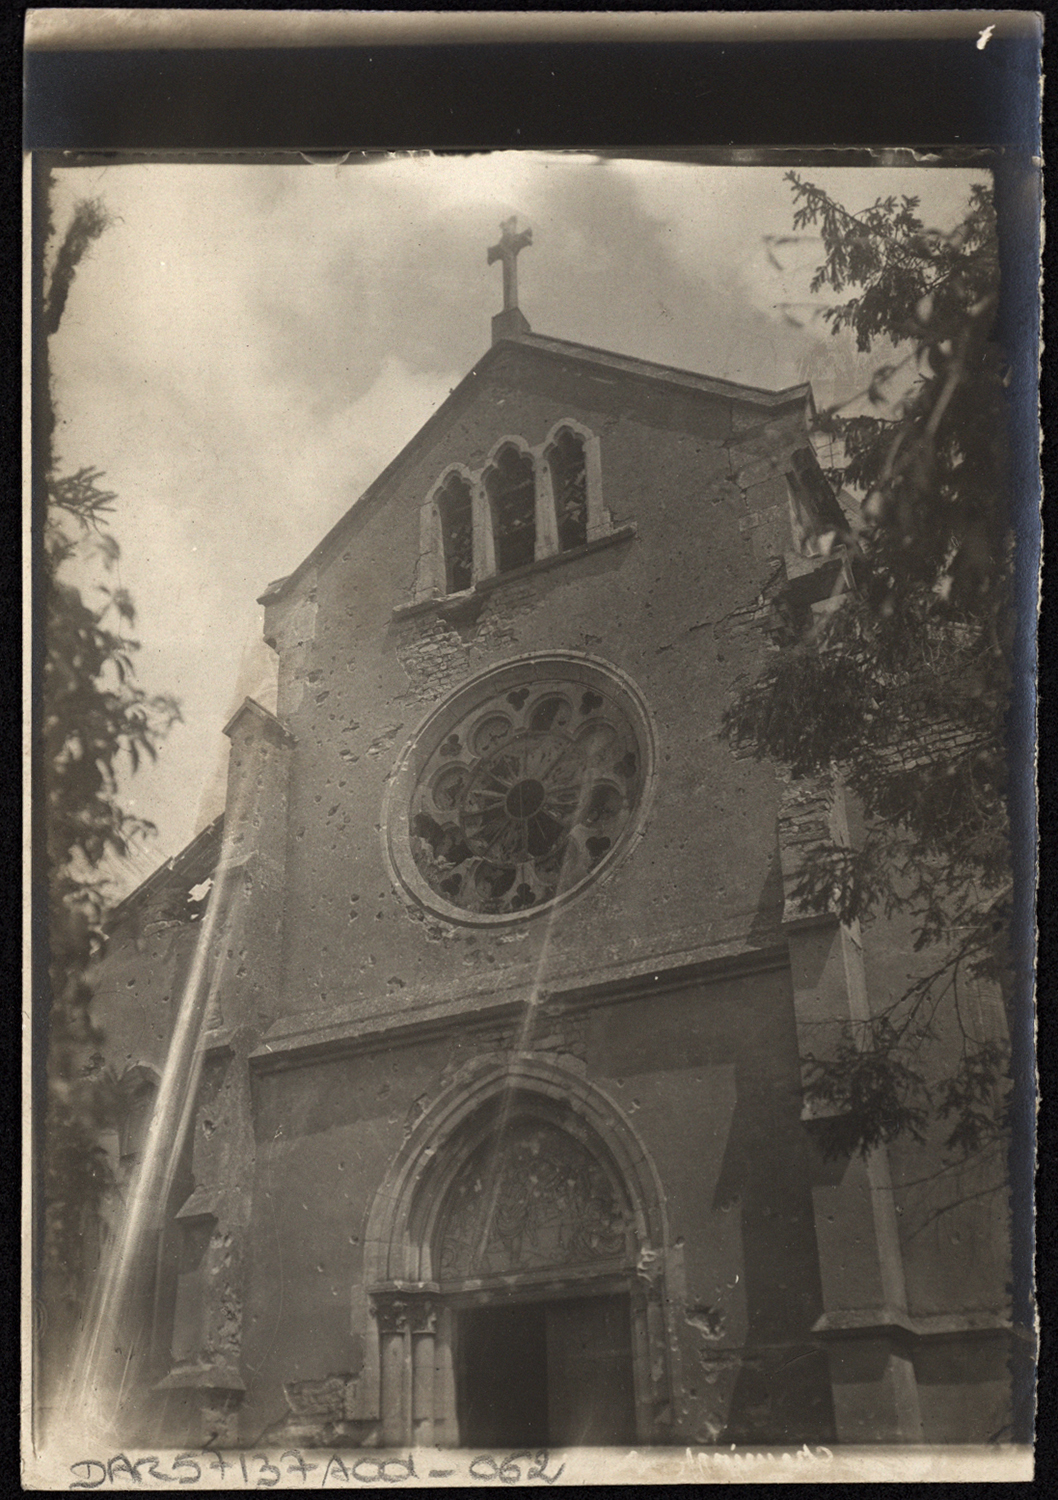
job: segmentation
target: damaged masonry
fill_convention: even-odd
[[[277,713],[248,700],[230,722],[227,813],[118,909],[95,983],[112,1066],[157,1083],[218,863],[233,872],[211,932],[200,1078],[182,1154],[153,1221],[133,1318],[142,1432],[169,1444],[509,1447],[983,1442],[1007,1424],[1006,1224],[980,1202],[953,1208],[942,1235],[927,1233],[929,1152],[898,1145],[863,1158],[825,1160],[802,1109],[800,1058],[821,1026],[860,1016],[909,974],[908,931],[884,920],[863,931],[800,910],[792,893],[806,844],[849,834],[840,786],[792,785],[717,741],[723,702],[763,654],[769,578],[796,578],[804,608],[829,608],[849,579],[841,548],[822,556],[813,539],[846,523],[812,453],[810,387],[760,390],[533,333],[517,302],[516,256],[531,240],[511,222],[491,258],[504,261],[505,298],[488,351],[364,495],[291,574],[264,591],[265,637],[279,659]],[[131,1162],[138,1148],[133,1120],[120,1151]]]

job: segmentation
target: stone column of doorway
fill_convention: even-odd
[[[436,1348],[437,1306],[431,1293],[401,1290],[376,1292],[372,1298],[372,1311],[377,1323],[380,1346],[380,1396],[382,1445],[386,1448],[432,1446],[434,1441],[434,1371]]]
[[[665,1295],[660,1273],[647,1274],[641,1266],[637,1280],[631,1287],[632,1350],[636,1433],[637,1441],[643,1443],[664,1443],[672,1439],[673,1415],[665,1375],[665,1361],[669,1338],[665,1323]]]
[[[409,1313],[409,1330],[411,1342],[412,1386],[411,1416],[411,1440],[415,1447],[432,1447],[434,1443],[434,1410],[435,1352],[437,1325],[437,1308],[428,1296],[411,1302]]]
[[[380,1349],[380,1404],[382,1446],[387,1449],[401,1446],[405,1440],[406,1425],[405,1418],[406,1403],[404,1387],[405,1371],[407,1363],[407,1302],[401,1297],[379,1296],[373,1299],[372,1311],[377,1321]]]

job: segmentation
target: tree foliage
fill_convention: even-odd
[[[48,1086],[44,1195],[46,1204],[45,1267],[65,1296],[76,1300],[82,1293],[86,1255],[92,1256],[91,1224],[107,1181],[105,1160],[98,1146],[98,1131],[111,1120],[113,1100],[102,1079],[96,1058],[102,1039],[91,1017],[91,990],[86,978],[108,902],[108,865],[127,854],[135,841],[153,831],[150,824],[125,812],[120,799],[120,774],[156,756],[159,744],[180,711],[172,698],[149,694],[135,681],[132,659],[138,645],[127,633],[134,622],[134,608],[124,589],[100,586],[101,603],[89,603],[81,589],[62,575],[76,554],[91,546],[108,574],[118,559],[118,546],[104,525],[115,496],[99,487],[100,474],[86,468],[69,477],[51,479],[44,537],[45,642],[41,739],[46,807],[50,1003],[47,1068]]]
[[[57,251],[42,312],[43,333],[49,337],[58,330],[77,269],[93,241],[97,240],[112,221],[101,199],[85,199],[78,202],[74,209],[70,223]]]
[[[100,1035],[91,1015],[91,990],[86,978],[108,902],[108,872],[152,826],[126,812],[121,803],[121,776],[155,756],[162,739],[180,713],[175,699],[149,694],[136,682],[133,659],[139,645],[130,635],[136,615],[127,591],[112,584],[120,548],[107,527],[117,497],[100,485],[102,474],[88,467],[63,477],[56,470],[49,425],[37,438],[44,502],[39,567],[43,638],[42,693],[37,745],[44,803],[42,865],[47,897],[49,1001],[45,1029],[47,1096],[44,1135],[42,1195],[45,1206],[42,1253],[45,1314],[53,1323],[76,1310],[93,1254],[94,1225],[101,1196],[108,1185],[107,1163],[98,1143],[100,1127],[112,1122],[114,1097],[99,1062]],[[97,202],[78,205],[58,251],[42,314],[45,333],[56,332],[78,262],[107,223],[105,210]],[[38,378],[49,379],[46,363]]]
[[[926,227],[913,197],[886,198],[855,214],[791,171],[796,231],[817,231],[824,251],[811,290],[834,296],[821,314],[834,333],[851,334],[862,352],[884,343],[888,358],[854,400],[818,418],[845,458],[830,474],[849,521],[814,538],[816,553],[834,560],[834,599],[819,602],[789,586],[775,596],[770,631],[773,648],[758,679],[741,685],[724,718],[726,736],[801,778],[838,775],[863,813],[864,833],[854,847],[825,843],[799,876],[798,898],[847,922],[900,913],[910,917],[924,975],[866,1024],[847,1027],[841,1040],[806,1061],[809,1098],[831,1114],[824,1135],[833,1151],[864,1150],[903,1134],[920,1139],[932,1119],[946,1121],[946,1146],[958,1158],[986,1149],[1004,1130],[1006,1048],[981,1028],[967,991],[980,984],[1008,989],[1011,894],[1005,720],[1010,685],[1012,528],[1006,449],[1005,366],[994,332],[1000,281],[992,190],[973,186],[963,221],[947,234]],[[923,1059],[942,1035],[950,1058],[941,1076],[930,1076]],[[886,395],[900,380],[906,391],[895,404]]]

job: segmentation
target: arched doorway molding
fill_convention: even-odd
[[[539,1059],[524,1059],[502,1066],[490,1063],[460,1073],[413,1127],[376,1194],[365,1229],[363,1300],[364,1365],[361,1382],[366,1414],[379,1416],[381,1442],[453,1445],[457,1441],[451,1371],[445,1376],[445,1340],[450,1321],[448,1289],[437,1280],[431,1254],[448,1192],[460,1169],[501,1121],[535,1117],[564,1129],[595,1156],[619,1189],[629,1216],[632,1239],[622,1276],[632,1307],[637,1442],[663,1442],[671,1417],[670,1334],[665,1285],[668,1239],[661,1180],[644,1145],[616,1102],[597,1086],[567,1068]]]

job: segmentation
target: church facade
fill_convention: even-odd
[[[158,1078],[213,884],[200,1080],[184,1153],[157,1219],[142,1310],[142,1376],[172,1441],[463,1447],[988,1441],[1009,1423],[1006,1224],[971,1201],[933,1222],[915,1190],[935,1158],[897,1146],[864,1159],[826,1160],[802,1104],[801,1060],[824,1028],[859,1018],[913,972],[906,932],[884,923],[864,932],[800,910],[791,892],[805,847],[846,827],[839,790],[793,785],[719,740],[722,706],[762,659],[769,579],[801,576],[824,608],[834,572],[804,544],[830,500],[811,450],[809,387],[762,391],[534,334],[517,307],[512,251],[491,347],[410,443],[294,572],[264,592],[265,637],[279,658],[277,713],[248,700],[226,728],[231,744],[226,813],[118,909],[96,987],[109,1060],[141,1102]],[[116,1152],[135,1156],[131,1127]]]

